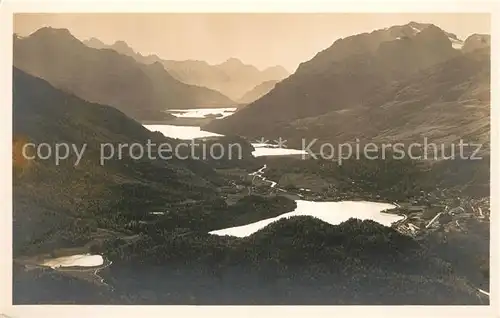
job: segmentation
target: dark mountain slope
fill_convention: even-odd
[[[187,199],[201,200],[214,198],[217,192],[213,183],[219,180],[211,168],[200,162],[189,160],[150,160],[146,154],[142,160],[131,159],[127,147],[120,161],[117,152],[113,159],[100,165],[100,145],[104,143],[129,144],[137,142],[145,146],[149,138],[153,143],[166,142],[175,147],[178,141],[166,138],[159,134],[150,132],[141,125],[114,108],[84,101],[75,96],[59,91],[46,82],[14,68],[13,90],[14,182],[13,186],[14,200],[14,247],[16,253],[26,249],[34,250],[38,244],[60,246],[66,237],[72,245],[70,236],[81,242],[88,238],[84,232],[98,225],[119,228],[122,215],[152,208],[172,202],[180,202]],[[80,150],[83,144],[88,144],[80,163],[74,167],[77,156],[73,154],[56,166],[53,156],[48,159],[26,160],[22,155],[22,146],[28,142],[37,144],[46,143],[52,145],[64,143],[75,144]]]
[[[235,103],[218,92],[207,88],[188,85],[180,82],[175,79],[158,63],[151,65],[140,64],[132,58],[118,53],[114,50],[90,48],[71,35],[67,29],[42,28],[27,37],[14,39],[14,65],[25,72],[44,79],[48,81],[57,88],[73,93],[81,98],[91,102],[96,102],[116,107],[135,119],[158,119],[166,114],[161,112],[168,108],[184,108],[229,106]]]
[[[433,25],[420,25],[416,32],[414,24],[410,24],[358,35],[338,40],[329,48],[319,53],[311,60],[300,65],[296,73],[277,84],[273,90],[233,116],[210,123],[206,128],[210,130],[225,133],[230,132],[246,136],[289,137],[283,133],[294,120],[322,115],[332,111],[351,110],[365,107],[371,95],[384,91],[386,87],[411,76],[417,72],[438,64],[461,54],[459,50],[453,49],[449,34]]]

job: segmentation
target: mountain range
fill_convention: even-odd
[[[87,101],[114,106],[137,120],[160,119],[169,116],[162,111],[169,108],[181,109],[186,108],[221,107],[235,106],[235,102],[217,91],[208,88],[185,84],[172,77],[159,62],[146,65],[110,49],[96,49],[88,47],[76,38],[68,30],[43,27],[25,38],[14,36],[14,66],[28,73],[44,79],[59,89],[72,93]]]
[[[425,135],[434,141],[455,141],[461,136],[487,143],[489,139],[490,67],[489,35],[473,35],[464,42],[434,25],[412,22],[406,25],[397,26],[340,39],[308,61],[301,64],[295,73],[279,83],[268,93],[239,111],[230,117],[210,122],[204,129],[225,134],[231,133],[253,138],[265,137],[269,139],[284,138],[294,145],[299,145],[302,138],[317,138],[324,141],[352,142],[357,138],[366,141],[421,141]]]
[[[125,41],[117,41],[109,46],[105,44],[97,38],[92,38],[83,42],[90,47],[97,48],[110,48],[122,54],[132,57],[141,63],[150,64],[157,62],[161,63],[170,74],[178,80],[187,84],[205,87],[218,91],[236,101],[241,99],[243,95],[264,82],[273,80],[278,81],[285,78],[290,74],[281,66],[277,66],[269,67],[261,71],[252,65],[245,64],[237,58],[231,58],[220,64],[215,65],[211,65],[204,61],[191,60],[179,61],[162,59],[156,55],[149,55],[145,56],[135,51]]]

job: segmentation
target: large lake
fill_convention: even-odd
[[[336,225],[346,221],[351,218],[363,220],[372,220],[383,225],[388,226],[395,222],[403,219],[403,216],[381,212],[395,207],[393,204],[362,201],[319,202],[300,200],[296,200],[297,206],[295,210],[278,216],[273,218],[264,219],[256,222],[241,226],[233,227],[210,232],[210,234],[221,235],[227,235],[239,237],[244,237],[252,234],[263,228],[271,223],[281,219],[296,216],[310,216],[315,217],[325,222]]]

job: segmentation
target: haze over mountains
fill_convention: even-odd
[[[25,38],[14,37],[14,66],[28,73],[45,79],[58,88],[73,93],[86,100],[116,107],[137,120],[154,119],[160,119],[167,116],[162,112],[169,108],[182,108],[225,107],[232,106],[236,103],[217,91],[208,88],[185,84],[172,77],[159,62],[147,65],[137,62],[132,58],[109,49],[96,49],[88,47],[71,35],[68,30],[44,27]]]
[[[215,65],[211,65],[204,61],[188,60],[182,61],[164,60],[155,55],[150,55],[144,56],[134,50],[123,41],[117,41],[111,45],[107,45],[95,38],[92,38],[83,42],[90,47],[97,48],[110,48],[122,54],[132,57],[141,63],[150,64],[156,62],[160,62],[171,75],[178,80],[187,84],[201,86],[216,90],[234,100],[238,100],[242,98],[244,94],[248,92],[258,85],[266,81],[275,80],[282,80],[290,74],[281,66],[269,67],[261,71],[254,66],[245,64],[237,58],[231,58],[221,64]]]
[[[342,143],[352,141],[356,138],[379,141],[404,141],[420,139],[422,135],[452,142],[466,131],[469,139],[487,141],[489,128],[489,103],[490,68],[489,35],[473,35],[464,42],[433,25],[412,22],[406,25],[393,27],[340,39],[309,61],[302,63],[294,74],[277,84],[269,93],[230,117],[208,123],[205,129],[216,132],[237,134],[251,138],[263,137],[276,139],[280,136],[286,139],[315,138]]]
[[[273,80],[269,80],[271,81],[266,81],[258,85],[254,88],[243,95],[238,101],[243,104],[247,104],[259,99],[273,89],[275,86],[279,81]]]

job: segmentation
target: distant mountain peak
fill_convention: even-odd
[[[408,26],[417,32],[420,32],[429,27],[437,27],[433,24],[429,23],[424,23],[413,21],[412,21],[407,24],[404,26]]]
[[[246,64],[239,59],[237,58],[231,57],[224,62],[220,64],[215,66],[225,71],[230,72],[239,72],[243,70],[246,70],[256,74],[260,72],[255,66],[250,64]]]
[[[95,37],[91,37],[91,38],[87,40],[87,41],[95,43],[99,43],[100,44],[105,45],[104,42],[103,42],[97,38]]]
[[[271,91],[279,81],[277,80],[269,80],[261,83],[243,95],[239,100],[240,103],[244,104],[248,104],[260,98]]]
[[[275,72],[279,72],[288,73],[288,72],[283,66],[279,65],[274,65],[276,66],[271,66],[264,69],[263,72],[270,71]]]
[[[185,60],[165,60],[166,63],[173,64],[177,63],[182,64],[188,64],[202,66],[210,67],[211,66],[208,62],[201,60],[191,59],[187,59]]]
[[[158,61],[154,61],[154,62],[150,64],[146,64],[146,67],[152,70],[165,72],[165,69],[162,63]],[[171,75],[167,73],[169,76]]]
[[[429,25],[420,31],[415,37],[417,38],[421,38],[430,39],[434,40],[438,38],[447,39],[449,38],[445,31],[438,27],[432,24],[429,24]]]
[[[130,48],[131,48],[125,41],[121,40],[117,40],[113,45],[117,47]]]
[[[62,34],[60,33],[70,34],[70,32],[68,29],[64,28],[56,28],[49,26],[45,26],[47,27],[42,27],[34,32],[32,33],[34,34],[38,33],[39,34],[48,33],[48,32],[52,34],[58,34],[56,33]]]
[[[430,23],[422,23],[413,21],[407,24],[407,26],[408,26],[418,33],[419,33],[429,28],[434,32],[441,32],[447,35],[452,41],[455,40],[459,40],[456,34],[451,33],[446,31],[435,25]]]
[[[132,56],[136,54],[136,53],[133,48],[128,45],[125,41],[121,40],[118,40],[110,47],[119,53],[126,55]]]
[[[229,117],[208,124],[204,129],[223,134],[233,134],[248,137],[283,135],[295,139],[294,143],[305,136],[336,140],[341,133],[348,141],[357,133],[355,128],[350,136],[344,133],[344,126],[332,132],[327,131],[333,118],[349,118],[356,127],[367,109],[397,100],[402,105],[407,102],[415,102],[415,97],[429,93],[429,98],[437,98],[434,102],[438,104],[441,93],[434,95],[434,91],[440,92],[432,83],[446,83],[449,87],[458,86],[468,80],[468,72],[473,72],[475,61],[461,60],[462,55],[458,48],[461,43],[455,36],[430,23],[425,24],[413,21],[405,24],[353,35],[337,40],[329,47],[318,53],[310,60],[302,63],[294,73],[257,99],[247,99],[251,103],[240,111]],[[393,86],[407,85],[414,82],[422,88],[412,90],[412,95],[394,97]],[[472,44],[489,42],[477,36],[474,42],[471,38],[469,49],[482,46]],[[430,84],[426,76],[427,72],[442,75],[439,79],[433,79]],[[382,109],[379,122],[374,122],[367,116],[366,123],[376,125],[385,120]],[[446,100],[454,101],[461,97],[450,92]],[[454,69],[454,65],[471,65],[470,69]],[[378,94],[387,96],[387,102],[380,102]],[[366,127],[365,135],[376,134]],[[350,118],[349,111],[360,112]],[[431,114],[426,120],[431,119],[435,114]],[[414,103],[419,106],[426,103]],[[345,111],[346,115],[338,116]]]
[[[430,24],[418,23],[420,22],[411,21],[406,25],[414,29],[419,32],[426,28]]]
[[[76,39],[71,33],[68,29],[64,28],[43,27],[42,27],[31,34],[30,36],[37,37],[51,36],[52,37],[70,37],[74,39]]]

